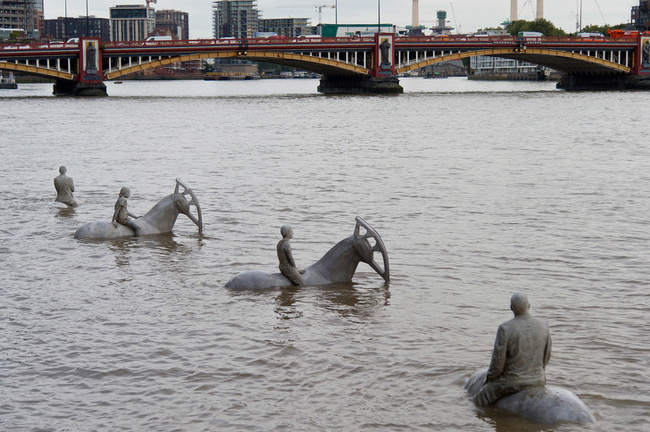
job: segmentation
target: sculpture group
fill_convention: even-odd
[[[466,382],[464,388],[478,407],[496,406],[539,422],[551,424],[564,421],[581,422],[594,422],[594,417],[587,406],[573,393],[565,389],[546,386],[545,369],[550,359],[552,346],[549,328],[546,322],[530,315],[530,304],[525,294],[517,293],[512,296],[510,307],[515,317],[499,326],[489,369],[475,372]],[[294,233],[290,225],[281,226],[282,239],[277,243],[278,273],[255,270],[240,273],[226,283],[228,289],[266,289],[289,286],[311,286],[350,282],[360,262],[366,263],[388,283],[390,279],[388,253],[381,237],[363,218],[357,216],[353,235],[340,241],[315,263],[300,271],[296,265],[290,243]],[[174,193],[164,198],[142,217],[138,217],[128,211],[127,206],[130,190],[123,186],[115,203],[112,221],[99,221],[86,223],[75,232],[74,239],[105,239],[166,233],[171,232],[179,214],[185,214],[202,232],[202,214],[198,199],[190,188],[177,178]],[[74,181],[66,175],[66,166],[61,166],[54,183],[57,194],[55,201],[72,208],[78,205],[73,196]]]
[[[183,214],[196,224],[200,233],[202,229],[202,216],[201,209],[198,199],[190,188],[177,178],[174,193],[164,198],[142,217],[137,217],[127,210],[127,200],[130,196],[130,189],[122,188],[115,204],[113,216],[111,221],[98,221],[86,223],[74,233],[74,239],[109,239],[145,235],[170,233],[179,214]],[[192,213],[194,207],[196,215]]]

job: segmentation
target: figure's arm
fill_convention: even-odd
[[[112,223],[116,228],[117,224],[116,219],[119,212],[123,204],[122,203],[119,199],[118,200],[115,205],[115,208],[114,213],[111,221]]]
[[[293,256],[292,257],[292,252],[290,244],[286,241],[284,245],[283,244],[283,249],[285,253],[287,260],[287,261],[292,267],[296,267],[296,265]]]
[[[498,378],[502,374],[505,367],[507,347],[507,340],[504,329],[501,325],[497,332],[491,363],[486,376],[486,382],[492,381]]]
[[[549,362],[551,357],[552,346],[552,342],[550,333],[547,327],[547,341],[544,353],[543,367],[546,368],[546,366]]]
[[[71,192],[74,192],[75,191],[74,184],[73,180],[70,177],[70,186]]]

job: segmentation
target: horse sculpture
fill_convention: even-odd
[[[532,387],[502,398],[497,401],[495,405],[500,408],[520,415],[534,421],[547,424],[552,424],[560,422],[594,422],[595,418],[587,406],[571,391],[557,387]],[[485,380],[488,370],[481,370],[472,375],[466,382],[464,388],[467,393],[473,396],[479,392]]]
[[[387,251],[379,234],[365,221],[361,217],[356,217],[356,224],[353,235],[341,241],[333,247],[318,261],[305,269],[303,277],[307,286],[322,285],[343,282],[348,282],[352,280],[359,262],[363,261],[376,271],[385,281],[389,283],[389,265]],[[247,271],[234,276],[226,285],[227,288],[236,289],[263,289],[277,287],[291,286],[292,282],[280,273],[272,273],[261,271]],[[374,252],[381,253],[383,261],[383,267],[374,260]],[[365,234],[361,234],[361,227],[365,230]],[[374,240],[374,245],[371,245],[370,239]]]
[[[166,233],[171,232],[179,214],[183,213],[198,226],[199,232],[202,232],[202,218],[201,209],[198,200],[191,189],[177,178],[174,193],[164,198],[143,216],[133,220],[141,229],[141,234],[146,235]],[[76,231],[74,237],[76,239],[108,239],[133,236],[134,232],[131,228],[119,224],[115,226],[109,221],[96,221],[85,224]],[[196,207],[196,216],[192,214],[191,207]],[[190,201],[187,200],[186,195],[190,195]],[[179,192],[182,186],[183,191]]]

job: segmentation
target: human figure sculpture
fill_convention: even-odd
[[[94,43],[90,42],[88,46],[86,54],[87,58],[86,65],[86,72],[92,74],[97,74],[97,69],[96,60],[97,50],[95,47]]]
[[[67,170],[65,166],[60,166],[59,171],[60,175],[54,178],[54,185],[57,195],[55,201],[63,203],[71,207],[75,207],[78,205],[76,201],[73,196],[74,188],[74,183],[72,178],[66,175]]]
[[[279,261],[279,271],[295,285],[301,286],[305,285],[305,281],[299,271],[296,267],[291,248],[290,241],[293,236],[293,231],[290,225],[283,225],[280,230],[283,238],[277,243],[277,253]]]
[[[477,406],[484,407],[494,404],[501,398],[532,387],[544,387],[546,383],[545,368],[551,357],[551,338],[548,324],[543,320],[532,317],[529,312],[530,306],[527,296],[516,292],[511,299],[511,309],[514,314],[514,318],[500,325],[497,332],[491,363],[483,386],[473,397],[474,402]]]
[[[130,196],[130,189],[126,187],[123,187],[115,204],[115,210],[111,221],[114,227],[117,227],[117,224],[125,225],[133,230],[136,237],[141,236],[141,229],[133,219],[137,219],[138,217],[128,211],[127,206],[127,200]]]
[[[391,45],[388,41],[388,39],[384,39],[379,46],[381,55],[381,65],[388,66],[390,66],[391,62],[390,61],[389,52]]]

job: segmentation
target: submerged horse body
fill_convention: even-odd
[[[495,403],[497,407],[520,415],[531,420],[547,424],[552,424],[560,422],[594,422],[595,418],[588,407],[572,392],[562,388],[545,386],[543,387],[532,387],[501,398]],[[472,396],[476,395],[483,385],[487,374],[487,370],[480,370],[471,376],[465,384],[464,388],[467,393]]]
[[[356,271],[359,262],[367,262],[387,283],[389,279],[389,268],[387,251],[378,233],[361,218],[357,216],[355,229],[353,235],[342,240],[329,250],[322,258],[312,265],[306,268],[302,276],[306,285],[311,286],[351,281]],[[289,279],[280,273],[275,273],[255,270],[241,273],[232,278],[226,285],[227,288],[238,289],[261,289],[294,285]],[[373,257],[375,252],[381,253],[383,261],[383,266],[378,264]],[[373,239],[375,244],[371,245],[369,239]],[[365,234],[361,234],[361,228],[365,229]]]
[[[164,198],[142,217],[133,220],[141,230],[141,235],[161,234],[171,232],[179,214],[184,214],[202,230],[202,218],[200,206],[198,200],[192,191],[181,181],[177,179],[174,193]],[[91,238],[96,239],[107,239],[133,236],[134,232],[131,228],[120,224],[113,225],[110,221],[97,221],[84,224],[75,232],[74,239],[81,239]],[[197,216],[192,215],[191,206],[196,207]],[[185,195],[191,196],[189,202]],[[183,192],[178,191],[183,186]]]

